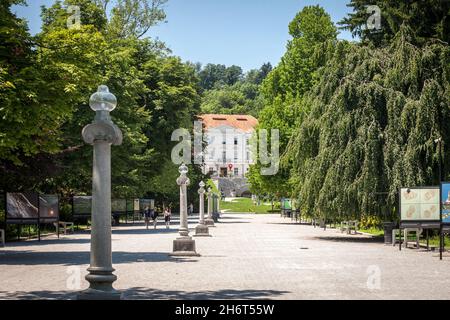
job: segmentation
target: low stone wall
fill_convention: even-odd
[[[234,196],[239,197],[243,196],[246,193],[250,193],[248,181],[246,178],[231,177],[233,178],[218,178],[218,190],[223,191],[226,197],[230,197]],[[236,194],[232,195],[233,190],[234,190]]]

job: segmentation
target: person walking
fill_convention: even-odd
[[[193,213],[194,210],[194,207],[192,203],[190,203],[189,208],[188,215],[193,215],[194,211]]]
[[[166,208],[164,212],[165,223],[166,225],[166,229],[169,229],[170,228],[171,214],[171,210],[170,208]]]
[[[151,215],[153,220],[154,229],[158,228],[157,227],[157,219],[158,215],[157,210],[153,209],[149,210],[151,211]]]
[[[147,205],[144,210],[144,215],[146,228],[148,231],[149,226],[149,222],[151,217],[151,213],[149,208]]]

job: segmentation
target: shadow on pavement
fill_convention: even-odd
[[[132,234],[136,235],[151,234],[166,234],[177,233],[178,231],[178,227],[173,226],[169,229],[166,229],[164,225],[159,225],[155,230],[152,224],[147,231],[145,227],[137,229],[116,229],[112,231],[112,234]]]
[[[268,223],[266,224],[273,225],[282,225],[299,226],[311,226],[311,224],[295,222],[293,220],[292,222],[288,222],[272,223]]]
[[[370,237],[350,236],[334,236],[336,237],[330,236],[322,236],[320,237],[310,237],[307,239],[316,240],[326,241],[341,242],[364,243],[383,243],[384,239],[383,237],[376,237],[368,238]]]
[[[237,219],[235,220],[242,219],[249,219],[249,217],[245,217],[233,216],[233,213],[228,213],[228,215],[226,216],[221,215],[220,220],[232,220]],[[249,215],[250,213],[246,214],[248,213],[242,213],[245,214]]]
[[[43,300],[41,299],[50,300],[69,300],[76,299],[77,293],[72,292],[60,291],[41,291],[21,292],[23,291],[15,292],[10,292],[0,291],[0,299],[5,300]]]
[[[88,251],[84,252],[47,252],[25,251],[8,251],[0,254],[0,265],[72,265],[89,264],[90,258],[90,254]],[[113,252],[112,259],[114,264],[142,263],[145,262],[173,262],[177,263],[188,262],[197,262],[198,260],[190,258],[170,257],[169,253],[151,252],[122,252]]]
[[[69,235],[59,238],[58,240],[56,237],[53,239],[47,239],[39,241],[37,239],[18,241],[11,241],[7,242],[7,246],[14,247],[38,247],[48,245],[53,245],[57,244],[58,245],[63,244],[61,245],[70,244],[79,244],[90,243],[90,239],[71,238],[70,235]]]
[[[244,221],[220,221],[215,224],[248,224],[252,222]]]
[[[232,300],[253,299],[266,300],[276,298],[288,293],[288,291],[264,290],[231,290],[205,291],[191,292],[175,290],[164,291],[155,289],[143,288],[138,287],[125,290],[120,290],[123,294],[124,300]],[[48,291],[44,290],[40,291],[22,292],[24,291],[12,292],[0,291],[0,299],[27,300],[36,300],[40,299],[53,300],[71,300],[75,299],[78,292],[68,291]]]
[[[287,291],[265,290],[241,290],[227,289],[215,291],[205,291],[191,292],[175,290],[171,291],[167,291],[145,288],[132,288],[123,291],[124,299],[131,300],[143,300],[147,299],[158,300],[178,300],[176,299],[185,300],[229,300],[238,299],[242,300],[251,299],[272,299],[288,293]]]

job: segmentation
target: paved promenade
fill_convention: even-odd
[[[439,261],[438,253],[406,249],[401,252],[396,248],[375,241],[368,237],[343,235],[332,228],[326,231],[309,226],[295,224],[277,215],[224,214],[220,224],[209,230],[213,237],[196,239],[197,250],[202,256],[198,258],[172,258],[168,256],[172,249],[172,240],[177,237],[176,224],[168,232],[161,224],[157,230],[147,230],[141,225],[113,228],[113,262],[118,278],[114,286],[123,292],[126,299],[450,299],[450,256],[446,254],[443,261]],[[79,283],[82,290],[88,286],[84,278],[89,261],[89,233],[79,233],[74,235],[63,236],[59,241],[53,236],[41,242],[31,241],[16,243],[8,243],[6,248],[0,248],[0,299],[72,299]],[[190,227],[195,228],[195,221],[191,221]]]

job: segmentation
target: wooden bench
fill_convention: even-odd
[[[1,246],[4,247],[5,245],[5,231],[4,229],[0,229],[0,236]]]
[[[422,234],[423,230],[418,228],[405,228],[404,231],[404,244],[405,248],[407,248],[409,242],[413,242],[416,244],[416,248],[419,249],[420,249],[420,244],[419,242],[421,234]],[[415,241],[408,241],[408,236],[411,232],[415,233],[416,237],[416,239]]]
[[[345,221],[341,222],[341,224],[340,229],[342,234],[345,230],[347,233],[348,234],[352,234],[352,229],[354,232],[354,234],[357,234],[357,230],[358,228],[359,222],[355,220],[351,221]]]
[[[60,222],[55,222],[54,225],[57,229],[59,234],[59,227],[63,227],[64,231],[64,235],[67,235],[67,230],[70,229],[72,234],[74,233],[74,223],[72,222],[68,222],[58,221]]]
[[[417,228],[405,228],[403,229],[403,234],[402,245],[406,248],[408,247],[408,243],[412,242],[416,244],[416,248],[420,250],[420,242],[419,242],[421,234],[423,233],[423,229]],[[392,232],[392,241],[394,247],[400,240],[399,239],[401,230],[400,229],[393,229]],[[410,241],[409,242],[408,237],[411,232],[414,232],[416,236],[416,240],[414,241]]]

